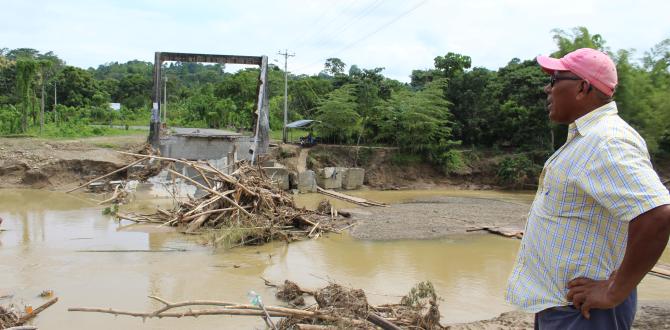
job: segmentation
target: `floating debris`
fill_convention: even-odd
[[[187,201],[175,199],[176,206],[170,210],[158,208],[154,214],[129,214],[115,213],[119,219],[178,227],[183,233],[208,233],[212,235],[211,242],[217,245],[221,244],[232,247],[243,245],[258,245],[274,240],[283,240],[289,242],[306,238],[316,239],[324,233],[337,231],[337,226],[347,226],[338,221],[337,211],[331,207],[321,212],[296,207],[292,196],[277,187],[260,167],[250,165],[246,160],[235,164],[236,170],[231,174],[224,173],[207,162],[188,161],[158,156],[134,154],[139,157],[145,157],[158,160],[166,165],[166,169],[175,181],[181,180],[194,185],[206,193],[202,197],[196,198],[189,196]],[[176,163],[187,168],[176,171]],[[182,174],[189,172],[198,174],[193,177]]]

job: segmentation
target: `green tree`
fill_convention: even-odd
[[[360,134],[362,128],[360,122],[361,116],[356,112],[355,90],[353,85],[346,85],[341,88],[331,92],[318,108],[317,113],[317,119],[320,123],[316,126],[320,136],[326,139],[340,142],[349,143],[353,142]]]
[[[153,81],[145,76],[137,73],[129,74],[122,77],[117,86],[107,85],[105,86],[115,87],[115,94],[112,94],[112,99],[122,104],[127,107],[136,109],[141,108],[145,108],[149,106],[151,102],[152,91],[153,85]]]
[[[434,60],[435,69],[442,73],[443,77],[450,78],[459,73],[463,72],[471,67],[471,58],[468,56],[450,52],[449,52],[444,56],[437,56]]]
[[[334,76],[342,75],[346,66],[346,65],[341,59],[337,58],[327,58],[326,61],[324,65],[324,71],[328,74]]]
[[[21,132],[26,132],[28,127],[28,120],[29,113],[34,106],[35,100],[33,87],[35,83],[35,75],[38,69],[38,63],[31,58],[25,57],[20,57],[16,63],[17,70],[16,81],[17,86],[16,89],[20,102],[21,110]]]
[[[387,122],[385,127],[395,131],[386,131],[382,136],[389,138],[395,135],[396,143],[403,151],[418,155],[427,160],[437,164],[443,164],[445,154],[459,142],[452,140],[452,116],[448,109],[451,103],[444,98],[443,91],[447,83],[445,79],[441,78],[430,83],[421,91],[414,93],[407,91],[396,93],[389,103],[395,116],[386,119],[399,122],[395,128]]]
[[[101,106],[109,101],[109,95],[105,94],[99,86],[98,81],[94,79],[91,73],[82,69],[68,66],[61,71],[56,77],[58,88],[58,103],[66,106],[73,107]]]
[[[574,28],[569,32],[559,29],[551,30],[554,34],[553,38],[558,47],[557,51],[551,54],[552,57],[561,57],[575,50],[582,48],[590,48],[600,50],[604,52],[608,52],[608,48],[605,46],[606,42],[600,34],[591,34],[586,27],[581,26]]]

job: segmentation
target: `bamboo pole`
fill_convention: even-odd
[[[311,237],[313,233],[317,228],[320,224],[320,222],[317,222],[310,231],[307,236],[307,237]]]
[[[199,216],[214,213],[223,212],[236,209],[234,208],[236,207],[228,207],[230,208],[216,209],[212,210],[204,211],[200,213],[191,215],[182,219],[182,221],[186,221],[199,217]]]
[[[221,197],[217,195],[216,195],[211,198],[202,202],[196,206],[194,207],[189,211],[185,213],[184,212],[184,216],[188,216],[207,206],[212,203],[216,202],[217,200],[221,199]]]
[[[19,319],[16,324],[21,325],[26,322],[33,318],[43,311],[47,308],[54,304],[58,301],[58,297],[55,297],[32,311],[32,312],[25,315],[20,318]]]
[[[190,178],[179,173],[173,170],[169,169],[168,171],[174,175],[175,175],[189,181],[194,184],[200,187],[209,192],[222,197],[222,198],[226,200],[237,208],[247,216],[251,216],[252,215],[248,212],[238,204],[234,202],[234,201],[223,194],[217,191],[207,187]]]
[[[106,203],[114,201],[118,196],[119,192],[119,186],[118,184],[115,188],[114,192],[111,198],[102,201],[97,204],[99,205],[106,204]]]
[[[206,163],[209,168],[209,170],[211,170],[217,173],[224,178],[226,178],[229,182],[234,184],[239,187],[243,190],[248,194],[253,196],[257,196],[257,194],[253,192],[243,185],[238,182],[239,181],[235,179],[229,175],[224,173],[217,169],[215,167],[208,163]],[[195,165],[196,167],[201,168],[199,165]]]
[[[213,188],[212,184],[211,183],[208,179],[207,177],[202,170],[196,167],[194,167],[199,173],[203,179],[207,184],[210,187],[208,188]]]
[[[315,325],[307,324],[296,324],[296,326],[298,329],[299,330],[337,330],[338,328],[334,326]]]
[[[96,181],[110,176],[126,169],[143,161],[148,157],[145,155],[136,155],[138,156],[142,156],[143,158],[131,163],[128,165],[116,170],[99,177],[87,182],[84,184],[72,189],[67,191],[66,193],[69,193],[79,189],[91,183]]]
[[[189,223],[188,228],[184,231],[187,233],[192,233],[196,231],[209,217],[210,213],[204,212],[205,213],[201,213],[197,219]]]

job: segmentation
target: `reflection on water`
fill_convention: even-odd
[[[372,304],[397,302],[418,281],[431,280],[444,301],[440,304],[444,323],[468,321],[492,317],[512,308],[503,301],[505,282],[515,256],[519,241],[488,235],[464,236],[432,241],[356,241],[345,235],[331,235],[326,238],[289,244],[280,243],[223,251],[200,245],[198,237],[181,235],[163,227],[119,224],[101,213],[102,207],[84,197],[36,190],[0,190],[0,216],[5,219],[0,237],[0,295],[14,294],[13,302],[39,305],[44,301],[36,296],[43,290],[52,289],[61,301],[40,315],[35,324],[44,329],[263,329],[261,319],[246,317],[213,316],[172,320],[146,320],[106,315],[66,312],[67,307],[112,307],[123,310],[148,311],[158,307],[147,295],[157,295],[172,301],[199,299],[245,302],[249,289],[259,292],[267,304],[277,304],[273,290],[263,287],[261,276],[276,282],[290,279],[308,288],[323,287],[330,280],[365,290]],[[389,202],[432,196],[439,194],[503,199],[527,203],[528,196],[487,192],[418,191],[414,192],[356,192],[358,196]],[[640,286],[640,299],[666,299],[670,294],[670,281],[648,276]],[[169,248],[188,249],[184,252],[133,253],[125,252],[85,253],[80,250],[163,250]],[[144,209],[166,201],[138,200],[133,208]],[[321,195],[301,195],[298,203],[305,205],[321,199]],[[666,252],[663,260],[670,263],[670,253]]]

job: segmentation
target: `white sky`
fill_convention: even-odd
[[[611,50],[636,48],[638,56],[670,35],[670,1],[564,0],[557,1],[523,0],[339,0],[267,0],[223,1],[193,0],[187,1],[161,0],[97,1],[91,0],[0,0],[0,48],[35,48],[42,52],[53,51],[69,64],[85,68],[109,62],[124,62],[135,59],[153,62],[154,51],[164,51],[242,55],[268,55],[272,62],[283,67],[283,57],[276,54],[285,48],[297,56],[289,58],[289,72],[313,74],[321,70],[326,58],[338,57],[348,65],[355,64],[362,68],[384,67],[385,76],[408,82],[411,70],[432,68],[435,57],[451,51],[471,56],[473,65],[497,69],[513,58],[529,59],[555,50],[551,29],[558,28],[569,30],[577,26],[586,26],[591,33],[601,33]]]

